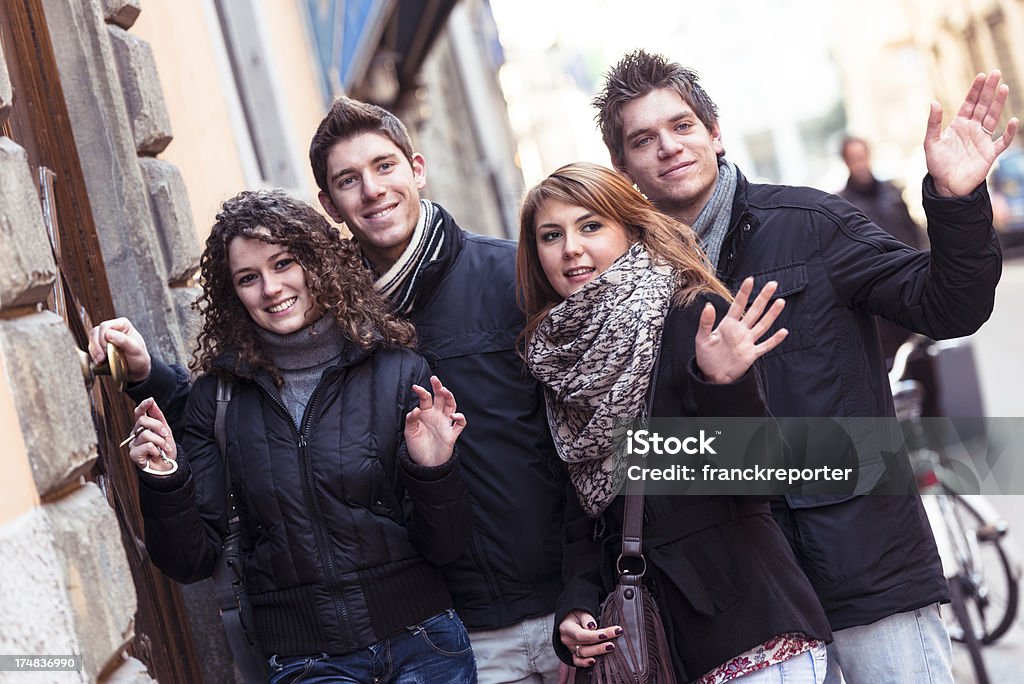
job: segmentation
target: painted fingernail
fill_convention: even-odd
[[[615,629],[614,632],[616,636],[621,635],[623,631],[621,627],[619,627]]]
[[[608,638],[607,634],[603,633],[600,633],[598,636],[599,640],[603,640]]]
[[[613,643],[607,643],[605,647],[605,652],[609,652],[613,651],[615,647]]]
[[[597,627],[596,623],[591,621],[587,625],[587,629],[591,630],[595,630]]]

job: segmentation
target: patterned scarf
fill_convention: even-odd
[[[622,446],[625,436],[625,422],[645,413],[645,398],[661,341],[661,334],[677,281],[675,272],[669,265],[654,264],[641,244],[635,244],[607,270],[549,311],[525,349],[527,364],[533,375],[544,385],[548,419],[558,454],[568,465],[571,478],[585,513],[596,518],[609,504],[624,482],[626,463]]]
[[[713,266],[717,269],[721,248],[729,226],[732,204],[737,188],[737,176],[736,167],[722,156],[718,156],[718,179],[713,194],[698,216],[692,228],[701,240],[701,245]]]
[[[390,300],[398,314],[406,316],[412,311],[417,293],[422,290],[424,275],[432,264],[445,258],[446,236],[446,228],[448,223],[454,224],[450,216],[440,206],[426,200],[420,199],[421,211],[409,245],[393,266],[375,281],[375,288]]]

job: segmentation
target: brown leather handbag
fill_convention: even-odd
[[[636,482],[627,480],[627,488],[622,539],[622,550],[616,564],[618,579],[614,589],[601,605],[600,625],[620,625],[624,633],[615,640],[615,650],[598,658],[591,674],[591,681],[597,684],[676,684],[660,610],[642,580],[646,570],[646,561],[642,553],[644,485],[642,479]]]

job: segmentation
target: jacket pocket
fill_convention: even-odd
[[[776,281],[778,286],[772,298],[773,303],[778,298],[787,299],[786,307],[765,336],[768,337],[781,328],[786,328],[789,333],[785,341],[765,357],[767,358],[815,346],[816,340],[813,321],[808,320],[803,312],[802,300],[807,296],[805,292],[808,284],[808,276],[806,263],[800,262],[731,279],[727,283],[730,290],[736,292],[746,277],[753,276],[755,281],[752,296],[756,295],[764,285],[770,281]]]

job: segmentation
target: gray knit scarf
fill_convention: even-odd
[[[701,211],[692,228],[701,240],[701,245],[713,266],[717,269],[721,248],[730,223],[731,209],[737,186],[737,176],[736,167],[722,156],[718,156],[718,179],[712,196]]]
[[[402,315],[408,315],[413,308],[421,274],[432,261],[441,257],[445,243],[444,217],[439,208],[431,202],[420,199],[420,214],[409,245],[394,265],[375,281],[375,288],[391,301],[395,311]]]
[[[566,464],[585,513],[595,518],[607,507],[624,482],[626,462],[622,446],[625,435],[625,422],[645,413],[645,398],[661,342],[661,334],[677,282],[676,273],[669,265],[654,263],[641,244],[635,244],[607,270],[550,310],[526,346],[526,366],[544,386],[548,420],[557,452]]]

